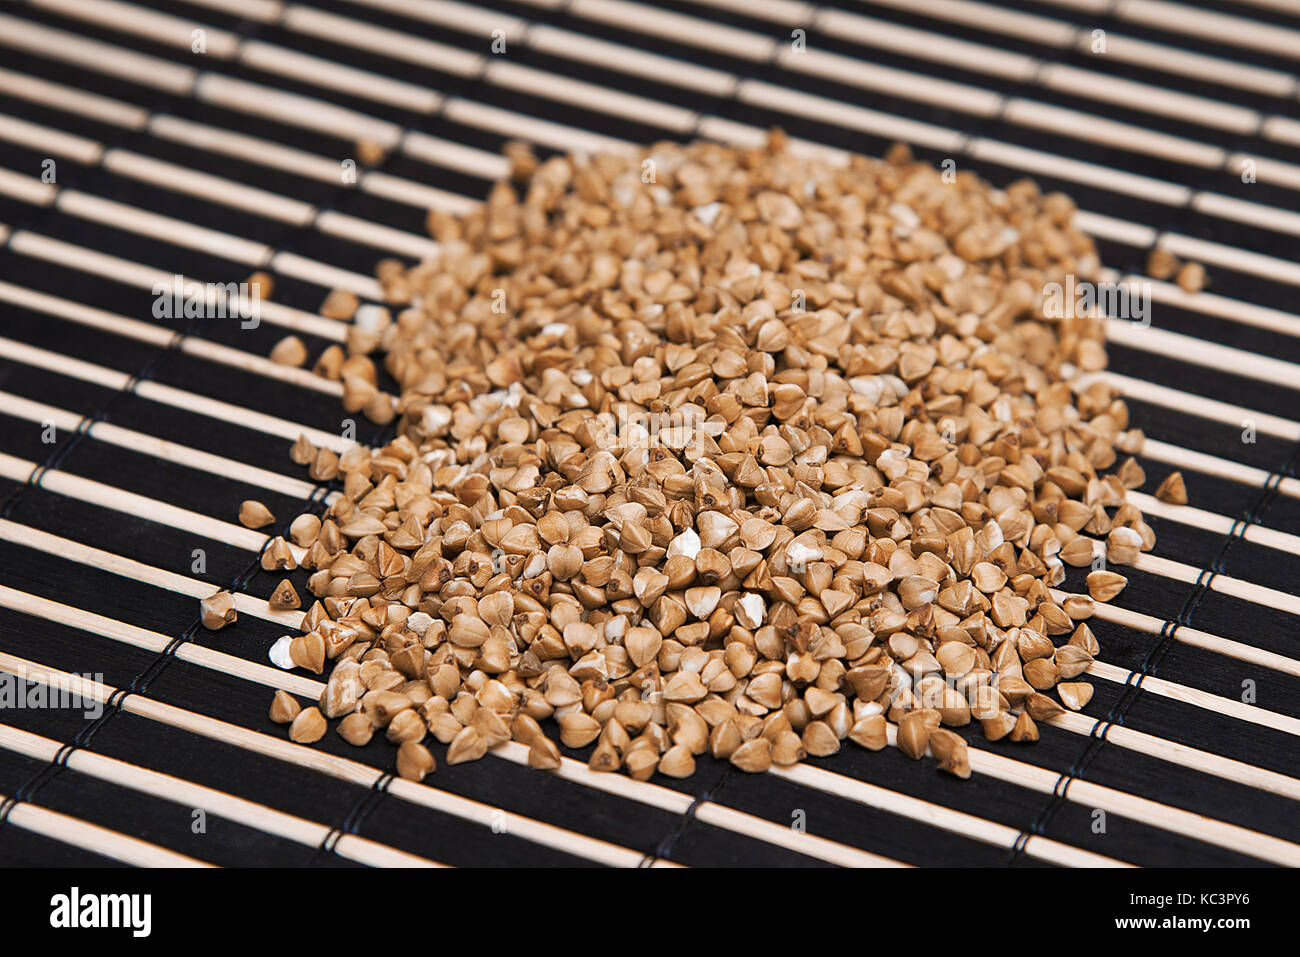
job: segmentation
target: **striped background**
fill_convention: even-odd
[[[17,0],[0,5],[0,674],[53,688],[92,673],[79,687],[106,707],[97,720],[78,709],[0,708],[0,863],[275,864],[1295,865],[1300,864],[1300,505],[1299,320],[1300,238],[1300,5],[1284,0],[1190,4],[1137,0],[1061,0],[1005,5],[956,0],[805,3],[794,0],[710,0],[646,5],[618,0],[529,0],[482,7],[441,0]],[[1111,371],[1147,441],[1139,456],[1151,491],[1175,467],[1185,474],[1192,506],[1176,508],[1137,494],[1160,539],[1116,604],[1092,621],[1103,650],[1089,707],[1054,720],[1032,748],[972,738],[972,780],[961,783],[897,753],[859,750],[754,777],[706,760],[687,782],[590,774],[578,753],[556,775],[532,772],[517,745],[413,784],[392,778],[389,745],[352,749],[331,732],[318,748],[297,747],[265,715],[273,687],[314,698],[320,682],[270,665],[265,651],[297,618],[265,604],[277,580],[256,564],[267,537],[234,522],[240,500],[260,498],[284,521],[329,496],[286,457],[294,436],[342,449],[338,385],[262,358],[290,330],[317,353],[346,330],[315,312],[332,287],[376,300],[375,261],[426,254],[425,209],[468,209],[504,171],[502,143],[528,139],[542,152],[595,149],[666,138],[755,143],[779,123],[804,151],[880,153],[900,139],[933,163],[950,158],[1001,185],[1027,175],[1074,196],[1115,277],[1139,282],[1153,246],[1205,263],[1213,283],[1196,296],[1153,280],[1153,328],[1111,321]],[[154,320],[153,283],[242,281],[256,268],[273,273],[277,290],[254,331],[220,320]],[[218,633],[199,628],[197,599],[219,586],[237,589],[240,622]],[[387,161],[343,186],[339,166],[362,138],[387,148]],[[191,52],[194,29],[204,29],[205,54]],[[1093,54],[1094,30],[1105,30],[1106,54]]]

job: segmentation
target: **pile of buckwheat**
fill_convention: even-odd
[[[592,769],[685,777],[705,752],[750,772],[835,753],[846,738],[873,751],[887,746],[892,723],[900,750],[964,778],[971,772],[962,728],[977,720],[988,740],[1035,741],[1038,722],[1087,705],[1093,689],[1080,679],[1099,650],[1085,619],[1126,584],[1106,563],[1131,563],[1155,538],[1125,492],[1144,479],[1133,459],[1103,476],[1141,437],[1107,385],[1073,391],[1072,379],[1107,363],[1099,318],[1044,319],[1042,288],[1069,275],[1094,281],[1101,267],[1092,241],[1072,226],[1073,202],[1023,181],[998,191],[966,172],[947,178],[897,147],[885,162],[858,156],[842,167],[794,153],[775,130],[766,149],[660,144],[640,154],[545,159],[512,148],[514,177],[469,216],[430,215],[442,256],[411,269],[386,261],[378,272],[392,310],[333,294],[324,311],[354,321],[346,348],[330,347],[315,369],[343,383],[345,409],[397,427],[394,442],[337,455],[300,439],[292,454],[318,480],[341,479],[343,492],[322,518],[303,514],[290,527],[314,596],[300,636],[283,638],[271,655],[280,665],[331,673],[318,708],[278,692],[270,714],[299,742],[319,741],[330,718],[346,741],[363,746],[379,731],[398,746],[398,772],[417,781],[435,767],[425,736],[446,743],[448,764],[472,760],[510,739],[526,745],[533,767],[557,768],[562,753],[542,725],[554,720],[565,748],[591,748]],[[1091,566],[1086,595],[1053,594],[1068,565]],[[275,538],[262,559],[271,570],[295,567],[289,543]],[[298,595],[285,580],[271,605],[298,608]],[[400,394],[382,392],[373,354],[378,354]],[[247,521],[269,524],[270,514],[246,502]]]

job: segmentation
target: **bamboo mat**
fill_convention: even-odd
[[[1017,865],[1300,865],[1300,405],[1300,241],[1300,5],[1274,0],[1187,3],[1127,0],[801,2],[797,0],[709,0],[651,5],[614,0],[521,0],[478,6],[440,0],[19,0],[0,7],[0,694],[0,863],[32,865]],[[1152,329],[1111,321],[1110,371],[1149,441],[1139,457],[1157,548],[1130,573],[1130,587],[1092,622],[1104,652],[1091,671],[1096,694],[1083,713],[1056,718],[1029,747],[971,737],[972,780],[959,782],[890,748],[875,754],[850,745],[833,757],[753,777],[706,759],[689,781],[591,774],[577,752],[557,774],[533,772],[513,744],[472,765],[444,766],[420,785],[396,779],[385,742],[354,750],[331,733],[314,749],[294,745],[265,716],[273,687],[315,697],[314,677],[273,667],[266,652],[291,621],[265,604],[277,580],[256,563],[266,538],[234,522],[240,500],[257,497],[283,518],[327,497],[286,456],[298,432],[342,448],[338,387],[262,358],[291,330],[316,354],[345,330],[315,311],[332,287],[375,300],[374,262],[426,253],[425,209],[468,209],[504,171],[502,143],[529,139],[544,153],[693,137],[759,143],[770,125],[784,126],[801,150],[879,154],[900,139],[934,164],[949,159],[1001,185],[1025,176],[1073,195],[1116,278],[1152,283]],[[243,281],[256,268],[273,273],[277,290],[255,330],[228,320],[153,318],[154,283]],[[1195,296],[1142,275],[1155,246],[1206,264],[1212,285]],[[219,585],[239,592],[239,623],[218,633],[198,626],[198,599]],[[339,169],[361,139],[385,146],[388,160],[344,186]],[[1165,506],[1149,496],[1172,469],[1185,475],[1191,506]],[[363,421],[359,439],[384,439]]]

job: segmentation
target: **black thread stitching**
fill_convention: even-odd
[[[360,800],[352,807],[342,823],[329,831],[317,849],[317,855],[337,853],[336,849],[338,844],[344,836],[357,834],[362,824],[388,793],[389,787],[396,777],[391,771],[384,771],[375,781]]]
[[[86,746],[97,731],[118,711],[123,700],[131,693],[138,693],[155,679],[180,645],[190,638],[200,623],[196,621],[180,638],[173,641],[124,689],[116,689],[106,700],[103,714],[84,725],[73,738],[74,745],[63,745],[52,760],[40,769],[11,796],[0,802],[0,828],[8,823],[13,808],[24,800],[20,795],[25,793],[33,795],[62,769],[71,753]],[[20,502],[25,491],[62,460],[89,431],[93,425],[106,420],[109,412],[122,398],[133,394],[140,383],[150,379],[158,364],[166,357],[176,351],[178,345],[191,334],[202,320],[197,316],[185,330],[175,330],[170,340],[149,359],[142,368],[130,377],[121,389],[115,390],[93,414],[83,416],[68,438],[61,443],[33,471],[26,482],[15,486],[0,502],[0,518],[8,519]],[[127,146],[147,136],[143,130],[137,130],[116,141],[119,146]],[[246,40],[260,34],[261,24],[245,22],[240,25]],[[46,218],[54,216],[56,206],[38,208],[37,213]],[[168,112],[166,103],[151,111],[151,115]],[[318,485],[308,503],[314,502],[322,488]],[[250,569],[238,580],[246,581],[256,569]],[[185,99],[170,95],[166,98],[174,104]],[[29,219],[28,227],[35,228],[35,219]],[[74,175],[73,183],[63,185],[65,190],[77,181]]]
[[[54,470],[84,438],[96,424],[107,421],[107,414],[125,396],[133,395],[141,382],[151,379],[154,370],[163,358],[174,352],[181,341],[187,337],[199,320],[195,319],[187,330],[174,332],[171,339],[152,356],[138,372],[130,376],[124,386],[107,397],[103,405],[90,414],[82,416],[76,427],[71,430],[68,438],[54,447],[43,462],[38,464],[25,483],[16,486],[0,503],[0,518],[8,518],[19,503],[25,491],[31,487],[38,487],[46,472]]]
[[[1107,742],[1110,728],[1117,724],[1122,725],[1125,718],[1140,697],[1141,687],[1146,678],[1156,676],[1159,666],[1172,648],[1177,629],[1189,626],[1196,610],[1210,590],[1214,578],[1222,573],[1232,544],[1241,538],[1250,526],[1259,524],[1276,494],[1283,477],[1293,476],[1300,448],[1297,444],[1286,464],[1269,474],[1254,503],[1247,509],[1245,519],[1234,520],[1210,566],[1199,571],[1191,591],[1175,619],[1163,622],[1154,645],[1135,671],[1130,672],[1123,691],[1106,717],[1094,727],[1087,745],[1077,760],[1059,777],[1051,799],[1035,819],[1029,830],[1020,833],[1040,835],[1064,803],[1071,782],[1081,777]],[[1006,862],[1011,865],[1023,851],[1024,844],[1018,838]]]
[[[737,772],[732,766],[728,765],[713,786],[694,799],[675,826],[661,841],[654,851],[645,855],[639,863],[638,867],[648,867],[656,859],[670,860],[670,854],[676,843],[694,821],[699,806],[715,799]]]

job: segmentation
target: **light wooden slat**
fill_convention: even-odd
[[[698,114],[691,110],[643,97],[614,90],[499,59],[494,59],[486,67],[484,75],[490,83],[529,95],[542,96],[573,107],[624,117],[633,116],[639,121],[684,135],[692,133],[698,121]]]
[[[341,158],[329,158],[235,131],[207,125],[167,114],[155,114],[148,118],[148,130],[153,136],[201,150],[336,185],[342,184]],[[293,122],[292,117],[286,117],[283,122]]]
[[[72,433],[85,423],[84,433],[97,440],[165,461],[244,483],[259,489],[307,499],[318,489],[313,484],[212,453],[165,440],[103,421],[95,421],[44,403],[35,402],[11,393],[0,391],[0,410],[6,415],[36,423],[50,423],[63,432]]]
[[[1040,73],[1039,81],[1050,89],[1069,94],[1086,89],[1090,97],[1130,108],[1137,107],[1146,112],[1194,122],[1239,135],[1254,135],[1263,123],[1263,116],[1254,110],[1203,97],[1180,93],[1161,87],[1060,64],[1047,64]]]
[[[146,124],[149,113],[144,108],[37,77],[5,69],[0,69],[0,92],[69,113],[126,129],[138,130]]]
[[[1089,373],[1078,380],[1077,388],[1084,389],[1097,381],[1106,382],[1128,397],[1179,410],[1192,415],[1244,429],[1249,426],[1260,432],[1291,441],[1300,441],[1300,422],[1192,394],[1185,391],[1112,372]]]
[[[1255,524],[1242,523],[1227,516],[1191,506],[1170,504],[1144,493],[1129,491],[1128,500],[1139,507],[1143,513],[1216,533],[1221,535],[1236,534],[1245,540],[1294,555],[1300,555],[1300,536]]]
[[[1292,389],[1300,389],[1300,364],[1274,358],[1152,326],[1143,326],[1126,319],[1107,318],[1105,322],[1106,341],[1138,350],[1176,358],[1177,360]]]
[[[20,803],[11,808],[6,820],[10,825],[131,866],[158,868],[205,868],[213,866],[196,859],[82,820],[29,803]],[[8,797],[0,793],[0,800]]]
[[[218,589],[214,584],[174,573],[69,539],[4,519],[0,519],[0,539],[57,555],[62,559],[197,599],[209,596]],[[234,595],[238,614],[247,614],[300,631],[303,612],[271,610],[266,601],[241,592]]]
[[[1184,186],[1083,161],[1071,159],[977,136],[968,143],[966,151],[977,159],[1028,171],[1050,168],[1053,175],[1076,182],[1094,185],[1109,191],[1178,207],[1186,205],[1190,199],[1192,191]]]
[[[401,108],[429,115],[437,111],[442,101],[442,96],[435,91],[368,71],[345,66],[322,58],[300,53],[289,48],[257,41],[244,41],[238,52],[240,62],[263,72],[307,82],[352,96],[361,96]]]
[[[260,84],[212,73],[204,73],[195,83],[195,97],[204,102],[306,129],[316,133],[323,131],[352,143],[362,140],[370,140],[387,149],[393,148],[401,139],[402,127],[318,99],[290,93]]]
[[[753,32],[661,9],[649,5],[618,0],[570,0],[567,11],[572,15],[594,20],[627,30],[651,35],[756,62],[765,62],[771,59],[777,47],[777,40]]]
[[[475,77],[480,74],[486,61],[483,55],[390,29],[375,26],[360,20],[340,16],[298,4],[287,7],[280,22],[285,28],[334,43],[341,43],[370,52],[403,60],[423,68],[432,67],[465,77]],[[422,8],[405,2],[400,5],[404,11],[416,11]]]
[[[46,183],[37,178],[15,173],[5,169],[0,169],[0,196],[4,196],[34,205],[45,207],[53,205],[58,195],[58,188],[55,184]]]
[[[1146,276],[1128,275],[1121,279],[1131,288],[1138,286],[1147,288],[1153,301],[1292,337],[1300,337],[1300,315],[1295,314],[1203,291],[1190,293],[1173,283],[1156,280]]]
[[[1196,260],[1207,264],[1218,265],[1252,275],[1292,285],[1300,285],[1300,263],[1189,236],[1167,232],[1160,235],[1156,245],[1181,258]]]
[[[1102,238],[1132,246],[1139,249],[1148,249],[1155,243],[1158,233],[1154,228],[1141,224],[1083,210],[1075,212],[1074,221],[1075,226],[1082,231],[1097,238]]]
[[[1040,62],[1032,57],[988,45],[966,41],[930,31],[913,28],[839,9],[820,8],[811,21],[816,28],[859,44],[900,52],[941,63],[960,63],[980,72],[1017,82],[1031,82],[1040,67]]]
[[[62,763],[71,770],[130,790],[159,797],[189,809],[200,810],[256,830],[309,847],[319,846],[331,834],[331,828],[225,792],[80,748],[72,752]],[[371,866],[404,867],[444,866],[427,859],[356,835],[346,835],[333,846],[333,851],[341,857]],[[44,762],[54,761],[62,746],[60,742],[0,723],[0,748]]]
[[[308,225],[316,214],[316,208],[312,205],[232,180],[196,171],[183,166],[129,151],[115,148],[103,153],[102,164],[107,171],[167,189],[188,194],[205,200],[298,226]]]
[[[380,249],[398,252],[417,260],[436,256],[441,249],[440,244],[428,238],[332,211],[328,210],[319,213],[315,220],[315,225],[321,232]]]
[[[1015,124],[1058,134],[1064,132],[1086,138],[1088,142],[1111,148],[1115,147],[1206,169],[1220,169],[1227,163],[1227,152],[1221,147],[1147,129],[1133,124],[1120,122],[1037,101],[1014,97],[1007,100],[1003,118]]]
[[[1014,847],[1019,836],[1017,829],[906,795],[896,793],[867,782],[848,778],[808,764],[799,764],[784,768],[773,768],[769,773],[801,786],[840,796],[877,809],[916,818],[936,827],[999,846]],[[1072,867],[1104,867],[1131,866],[1124,862],[1035,835],[1024,847],[1025,853],[1033,857]]]
[[[268,246],[218,231],[75,190],[63,189],[56,200],[59,210],[69,214],[118,229],[137,233],[147,237],[164,239],[174,244],[205,252],[253,267],[265,266],[271,258],[272,250]]]
[[[152,699],[134,692],[119,700],[121,710],[157,722],[367,788],[373,787],[385,774],[375,768]],[[396,778],[385,788],[389,794],[487,828],[503,820],[509,834],[610,866],[636,867],[643,861],[643,854],[437,789],[428,784],[418,784]],[[82,697],[107,703],[115,688],[0,652],[0,670],[56,689],[74,688]]]
[[[739,78],[733,74],[701,65],[659,55],[544,24],[532,24],[527,33],[527,46],[538,51],[597,66],[615,68],[621,72],[657,82],[680,86],[713,96],[731,97]]]
[[[1300,866],[1300,845],[1222,821],[1078,778],[1072,778],[1064,795],[1065,800],[1087,807],[1099,809],[1201,842],[1206,843],[1269,862],[1286,866]],[[1058,794],[1060,777],[1056,772],[1028,764],[972,746],[969,753],[972,772],[1049,794]],[[888,725],[887,732],[890,746],[896,747],[897,726]]]
[[[1194,470],[1229,480],[1262,488],[1272,476],[1267,470],[1249,466],[1227,459],[1181,448],[1149,437],[1144,437],[1137,454],[1180,467]],[[1280,493],[1290,497],[1300,497],[1300,480],[1284,476],[1274,484]]]
[[[68,158],[83,165],[94,165],[98,163],[103,152],[103,146],[95,140],[0,113],[0,139],[45,152],[52,157]]]
[[[964,141],[963,134],[930,124],[852,105],[844,102],[797,91],[756,80],[742,80],[735,95],[740,101],[866,132],[879,136],[913,143],[940,150],[960,150]]]
[[[30,188],[31,202],[49,195],[61,211],[112,227],[151,237],[164,236],[173,243],[239,262],[254,268],[265,266],[287,275],[330,289],[343,288],[371,301],[381,301],[385,298],[380,284],[372,277],[284,251],[276,252],[266,245],[75,190],[62,189],[31,180],[43,189]],[[154,282],[170,286],[168,274],[154,272]],[[105,257],[95,254],[82,256],[80,261],[103,261]],[[4,189],[4,176],[13,176],[0,169],[0,192]],[[9,246],[17,248],[12,238]]]
[[[423,0],[415,4],[407,0],[349,0],[354,4],[362,7],[380,10],[414,19],[418,21],[451,28],[484,37],[484,46],[488,43],[494,30],[503,30],[508,43],[521,41],[528,26],[525,20],[494,10],[484,9],[482,4],[472,4],[450,0]]]
[[[269,264],[273,270],[328,289],[342,289],[352,292],[361,298],[377,302],[384,302],[384,293],[377,280],[369,276],[285,251],[278,251],[271,256]]]
[[[281,0],[186,0],[190,5],[208,8],[267,24],[276,23],[280,17],[284,6]]]
[[[1192,208],[1207,215],[1295,236],[1300,236],[1300,214],[1259,203],[1250,202],[1219,194],[1202,191],[1193,195],[1191,203]]]
[[[1300,615],[1300,595],[1294,595],[1218,573],[1208,580],[1208,587],[1221,593],[1233,596],[1264,607],[1269,607],[1295,615]],[[1132,567],[1186,583],[1194,583],[1202,576],[1202,571],[1191,565],[1150,554],[1141,554]]]
[[[1293,59],[1300,59],[1300,31],[1235,16],[1223,14],[1186,4],[1151,0],[1118,0],[1114,14],[1127,21],[1185,34],[1218,43],[1223,43]]]
[[[36,463],[0,452],[0,476],[19,482],[32,481],[45,490],[177,529],[188,531],[239,548],[260,552],[270,537],[261,532],[216,519],[112,486],[56,469],[41,469]],[[295,560],[300,560],[305,550],[290,544]]]
[[[13,47],[64,62],[78,68],[88,68],[144,86],[181,96],[189,95],[198,74],[194,68],[156,57],[138,53],[125,48],[85,38],[70,32],[51,28],[5,14],[0,14],[0,45]]]
[[[402,138],[401,149],[404,154],[428,163],[493,181],[508,177],[510,166],[508,160],[502,155],[415,131],[410,131]]]
[[[1104,727],[1108,742],[1201,772],[1211,769],[1214,776],[1293,800],[1300,800],[1300,780],[1234,759],[1163,739],[1122,725],[1110,724],[1071,711],[1051,719],[1046,723],[1065,728],[1079,735],[1092,735]]]
[[[873,91],[905,97],[946,109],[958,109],[978,116],[991,117],[1002,111],[1005,100],[1001,93],[928,77],[912,72],[874,64],[858,59],[815,49],[797,51],[785,46],[777,56],[777,63],[787,70],[809,74]]]
[[[1238,88],[1268,96],[1281,97],[1295,96],[1297,88],[1296,77],[1287,73],[1118,34],[1107,29],[1105,54],[1098,54],[1099,59],[1114,59],[1148,69],[1154,69],[1199,81]],[[1082,53],[1091,53],[1092,37],[1089,31],[1079,37],[1078,48]]]
[[[71,158],[88,165],[99,163],[113,173],[301,227],[315,221],[319,213],[314,206],[255,187],[119,148],[104,151],[97,142],[0,115],[0,137]],[[221,132],[180,121],[184,136],[168,129],[169,119],[163,118],[161,135],[194,146],[195,132],[205,136],[206,147],[266,165],[275,165],[299,173],[304,159],[317,171],[323,163],[330,181],[339,180],[339,163],[292,150],[290,156],[276,156],[273,144],[240,135],[220,136]],[[425,238],[327,211],[316,222],[317,227],[360,242],[419,258],[435,253],[438,245]],[[377,172],[365,172],[360,179],[361,189],[412,205],[464,214],[477,204],[466,198]],[[11,190],[15,196],[46,205],[58,190],[15,180]],[[126,206],[127,222],[137,222],[136,231],[146,232],[157,223],[140,222],[143,212]],[[248,243],[226,236],[221,241],[246,254],[254,248]],[[116,226],[121,215],[120,208],[97,212]],[[404,138],[404,146],[413,141],[417,148],[433,138],[422,136],[418,139]],[[326,230],[325,222],[336,229]]]
[[[1144,690],[1248,723],[1278,731],[1293,736],[1300,736],[1300,720],[1235,700],[1148,675],[1142,677],[1140,683]],[[1123,684],[1134,680],[1133,672],[1100,662],[1095,662],[1089,669],[1089,674]]]
[[[355,445],[354,441],[345,439],[339,434],[309,429],[270,414],[246,410],[242,407],[148,380],[141,380],[132,385],[132,392],[142,398],[259,431],[294,442],[299,435],[305,435],[312,443],[341,453]],[[131,376],[121,372],[33,347],[17,341],[0,338],[0,347],[5,348],[4,358],[121,391],[131,384]]]
[[[1174,640],[1202,649],[1291,675],[1300,676],[1300,661],[1186,626],[1178,626],[1173,633]],[[1161,636],[1168,624],[1164,619],[1107,603],[1096,603],[1093,617],[1120,625],[1151,636]],[[1062,602],[1071,595],[1067,591],[1052,590],[1055,600]],[[1116,675],[1116,680],[1124,681],[1126,675]]]
[[[8,248],[17,253],[53,262],[61,266],[152,291],[156,288],[173,289],[179,279],[185,294],[208,300],[210,290],[203,283],[160,269],[24,230],[18,230],[9,239]],[[346,340],[346,327],[343,323],[262,299],[259,303],[258,320],[339,342]],[[231,316],[228,321],[245,321]]]
[[[233,57],[241,38],[236,34],[195,21],[184,19],[134,4],[109,0],[25,0],[33,6],[46,9],[65,17],[80,19],[111,30],[129,33],[157,43],[190,52],[195,46],[195,31],[201,31],[204,54],[226,59]]]
[[[1016,831],[923,800],[858,782],[830,772],[820,772],[811,785],[827,793],[859,800],[869,792],[872,806],[979,840],[1010,848],[1014,843]],[[159,652],[170,642],[166,636],[0,586],[0,606],[55,620],[92,633]],[[782,827],[776,830],[760,827],[761,820],[709,802],[714,811],[701,818],[729,830],[752,835],[806,855],[811,846],[821,859],[847,864],[890,863],[884,859],[873,861],[848,848]],[[221,672],[312,699],[318,699],[324,688],[323,683],[192,644],[184,644],[175,650],[176,657]],[[686,813],[694,801],[687,795],[618,775],[593,772],[584,763],[565,757],[556,773],[567,780],[678,814]],[[1044,841],[1028,852],[1034,857],[1071,866],[1120,863],[1052,841]],[[528,749],[511,741],[489,753],[494,756],[526,766]],[[798,780],[797,769],[773,772]]]
[[[1003,6],[965,0],[928,0],[924,9],[927,16],[987,32],[994,32],[1011,37],[1062,48],[1072,43],[1078,30],[1073,24],[1052,18],[1018,12]],[[876,0],[878,4],[914,13],[914,5],[908,0]]]
[[[482,104],[459,97],[449,97],[443,108],[443,115],[456,122],[505,134],[548,146],[557,150],[582,152],[621,151],[629,149],[631,144],[615,138],[536,118],[524,114]]]

